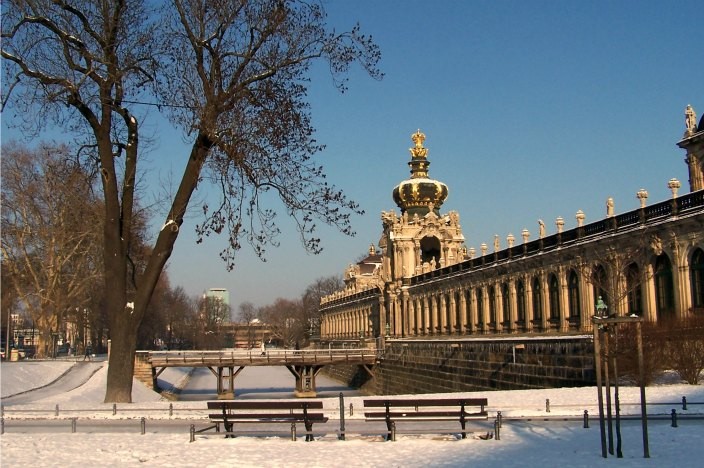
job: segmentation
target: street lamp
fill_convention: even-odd
[[[599,296],[596,305],[596,310],[597,314],[595,315],[598,317],[606,317],[607,315],[606,310],[607,312],[608,307],[604,301],[603,301],[601,296]]]

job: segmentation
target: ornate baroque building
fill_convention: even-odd
[[[678,146],[686,151],[690,192],[679,195],[680,182],[675,179],[668,181],[672,199],[648,205],[648,191],[639,190],[640,209],[614,215],[612,199],[607,200],[606,218],[585,225],[582,211],[576,213],[577,227],[565,231],[563,218],[556,219],[556,233],[547,236],[541,220],[538,239],[531,240],[528,230],[523,230],[520,240],[509,235],[502,250],[497,236],[491,253],[485,243],[478,252],[466,249],[457,211],[440,212],[448,193],[447,185],[429,178],[425,136],[419,131],[412,135],[411,178],[400,183],[393,191],[393,198],[401,212],[381,212],[383,230],[378,251],[371,245],[368,257],[345,271],[345,288],[321,300],[321,337],[322,341],[357,340],[361,337],[465,337],[475,335],[532,334],[579,334],[591,331],[591,320],[597,300],[602,297],[612,315],[639,315],[650,321],[681,317],[694,313],[704,313],[704,118],[697,124],[693,108],[688,105],[685,114],[686,131]]]

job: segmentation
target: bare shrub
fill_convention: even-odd
[[[646,386],[654,382],[667,366],[663,350],[666,339],[666,335],[662,333],[657,324],[647,322],[642,324],[643,359],[644,369],[642,383]],[[621,377],[632,382],[636,385],[641,385],[638,363],[637,332],[635,324],[626,324],[618,327],[617,347],[611,351],[617,354],[618,371]]]
[[[692,385],[696,385],[699,383],[700,375],[704,369],[704,316],[691,316],[684,319],[669,324],[669,331],[666,343],[665,354],[668,366],[672,368],[682,379]]]

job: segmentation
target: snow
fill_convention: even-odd
[[[602,458],[595,387],[521,391],[471,392],[462,395],[489,398],[490,421],[469,423],[476,432],[463,441],[454,434],[398,434],[396,442],[384,442],[381,435],[350,434],[341,442],[333,431],[309,444],[300,437],[295,443],[285,436],[225,438],[211,431],[196,435],[196,442],[190,443],[189,427],[194,418],[198,428],[207,426],[205,403],[194,401],[170,402],[135,380],[132,404],[117,405],[117,415],[112,414],[112,404],[103,404],[108,363],[98,363],[99,368],[86,383],[73,390],[20,405],[5,405],[5,399],[46,385],[62,376],[73,366],[83,364],[66,360],[5,362],[0,365],[5,431],[1,438],[1,466],[56,466],[79,462],[88,466],[249,467],[274,466],[299,467],[387,467],[468,466],[497,467],[590,467],[616,464],[620,467],[699,467],[704,457],[704,419],[680,420],[677,428],[671,427],[669,415],[673,408],[680,414],[704,414],[704,385],[689,386],[670,375],[669,381],[647,388],[648,413],[662,415],[661,419],[651,418],[648,423],[650,459],[643,459],[641,421],[623,419],[622,426],[624,459]],[[272,377],[274,368],[259,368],[248,374],[249,367],[237,379],[238,398],[271,397],[270,392],[291,386],[291,378]],[[348,430],[369,425],[361,420],[362,397],[346,392],[345,405]],[[621,386],[622,415],[640,414],[639,388]],[[38,431],[36,424],[31,430],[17,425],[22,418],[66,419],[67,424],[60,429]],[[80,431],[81,421],[88,418],[116,424],[135,419],[134,430],[104,428]],[[159,378],[162,385],[176,387],[184,383],[189,368],[169,368]],[[339,418],[337,389],[326,382],[325,412],[333,419]],[[498,410],[504,418],[499,439],[482,440],[477,436],[491,430]],[[157,418],[175,424],[175,430],[151,429]],[[590,427],[585,429],[580,418],[586,408],[591,416]],[[69,419],[79,417],[77,434],[71,433]],[[147,429],[142,436],[138,419],[147,417]],[[682,395],[687,397],[688,410],[681,409]],[[54,416],[54,407],[61,407],[60,417]],[[350,403],[355,408],[354,415],[349,414]],[[546,412],[546,398],[550,404],[550,412]],[[531,417],[531,421],[511,419]],[[547,417],[558,418],[545,423]],[[167,410],[173,404],[173,415]],[[568,416],[576,419],[561,420]]]

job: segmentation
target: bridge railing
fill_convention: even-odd
[[[176,366],[180,364],[185,366],[200,363],[206,364],[211,363],[246,362],[257,363],[269,362],[276,363],[302,363],[358,361],[372,361],[376,358],[377,350],[369,348],[348,348],[344,349],[316,349],[312,350],[306,349],[301,350],[285,349],[267,349],[263,352],[259,349],[200,350],[189,351],[185,350],[177,351],[149,351],[149,361],[155,366]]]

